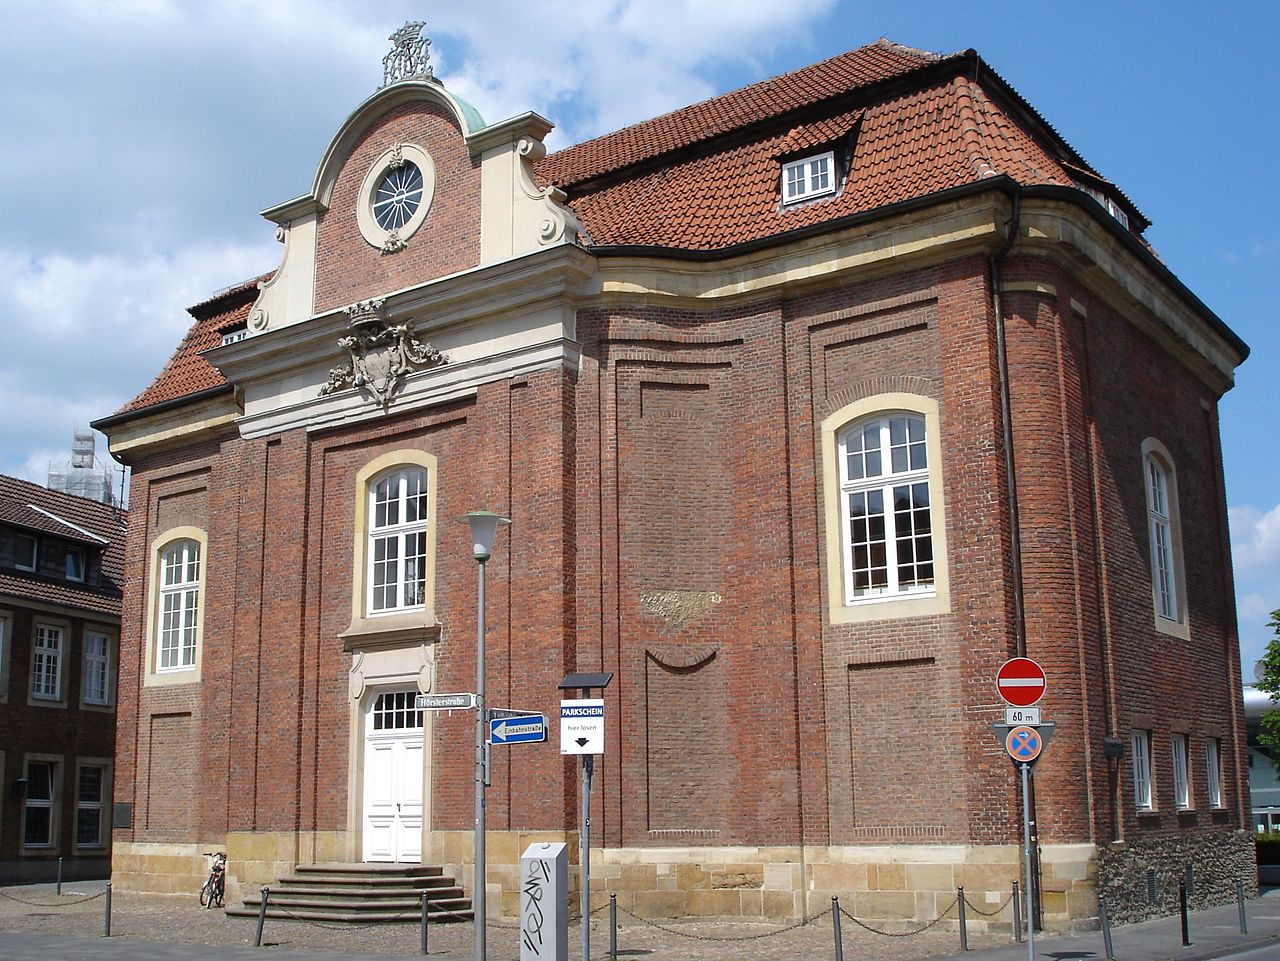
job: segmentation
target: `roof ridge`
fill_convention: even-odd
[[[856,90],[867,88],[955,58],[972,55],[970,50],[948,55],[914,48],[883,38],[791,71],[787,71],[585,140],[549,155],[539,164],[549,182],[562,188],[621,170],[756,124],[767,122]],[[612,141],[612,145],[602,157],[594,154]]]

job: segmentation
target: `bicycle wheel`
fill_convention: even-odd
[[[211,876],[205,883],[200,892],[199,897],[199,901],[202,907],[210,907],[214,898],[215,888],[215,879]]]
[[[212,893],[211,902],[214,902],[214,906],[221,908],[223,903],[225,888],[225,875],[220,875],[214,884]]]

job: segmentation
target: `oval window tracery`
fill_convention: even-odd
[[[399,230],[409,222],[422,204],[424,191],[424,177],[418,166],[410,161],[404,161],[401,165],[388,170],[379,183],[375,191],[372,206],[374,218],[379,227],[386,231]]]

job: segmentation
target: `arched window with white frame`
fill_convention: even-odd
[[[838,443],[846,603],[933,592],[936,584],[928,450],[925,417],[913,412],[891,412],[861,419],[840,432]]]
[[[407,466],[393,470],[378,477],[369,485],[368,532],[368,613],[373,614],[388,613],[422,608],[426,602],[429,473],[423,467]]]
[[[1181,546],[1181,536],[1176,477],[1172,459],[1167,449],[1158,441],[1149,438],[1143,445],[1143,463],[1152,590],[1155,624],[1159,631],[1183,636],[1187,629],[1185,586]]]
[[[160,672],[188,670],[195,667],[200,611],[201,561],[200,543],[193,539],[184,538],[167,545],[160,554],[159,620],[156,670]]]

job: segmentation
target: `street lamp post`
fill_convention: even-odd
[[[469,526],[473,547],[473,555],[478,564],[476,704],[474,859],[473,912],[475,927],[475,961],[486,961],[486,850],[485,846],[486,816],[485,801],[488,765],[486,755],[488,717],[485,689],[486,662],[485,587],[486,563],[490,557],[498,526],[511,523],[509,518],[482,509],[473,511],[458,519]]]

